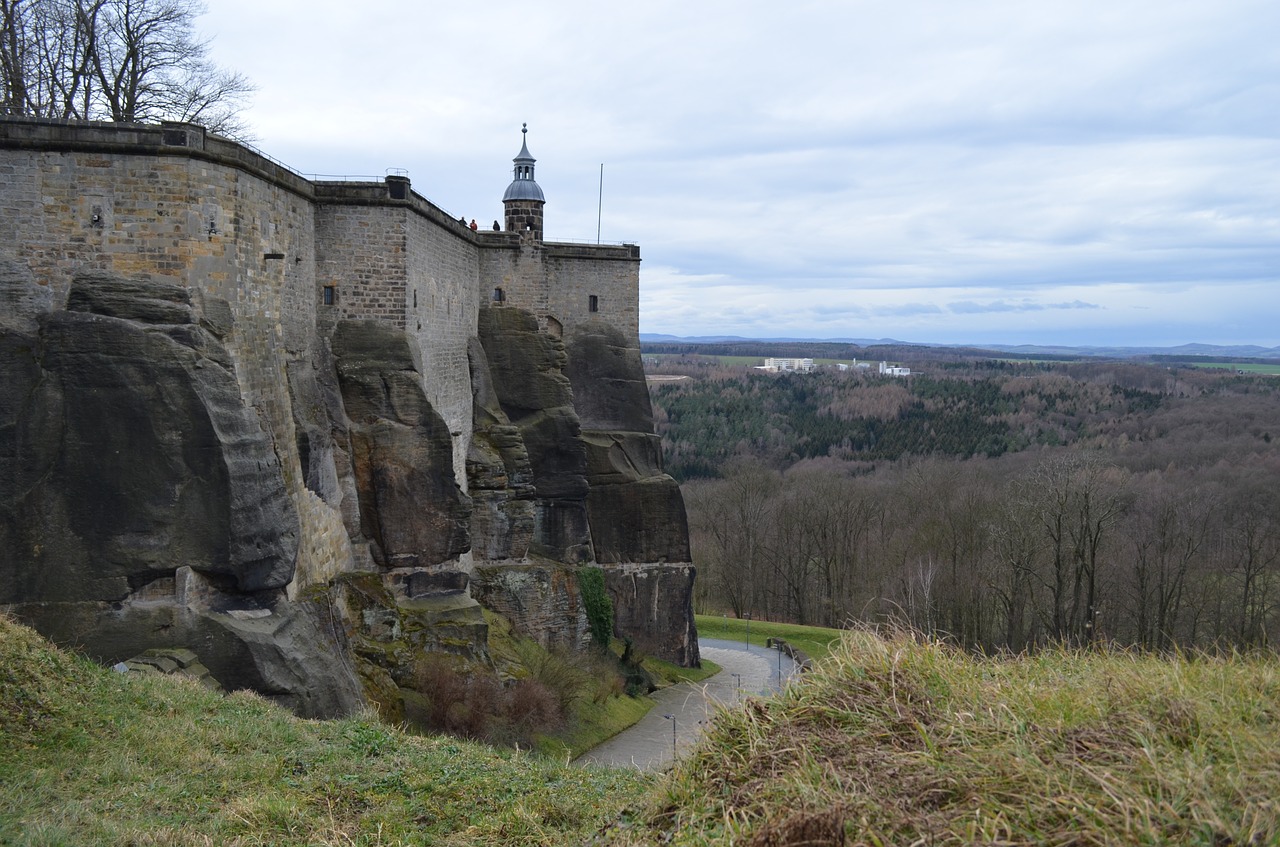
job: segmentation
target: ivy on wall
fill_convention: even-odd
[[[600,567],[584,567],[578,573],[579,588],[594,643],[603,650],[607,650],[613,634],[614,612],[611,600],[605,588],[604,573]]]

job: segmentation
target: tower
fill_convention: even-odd
[[[527,145],[527,123],[521,128],[524,136],[520,153],[514,159],[514,179],[505,191],[503,198],[506,230],[530,234],[535,241],[543,240],[543,208],[546,200],[534,177],[535,159],[530,155]]]

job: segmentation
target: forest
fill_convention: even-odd
[[[1280,636],[1280,457],[1272,436],[1280,434],[1280,377],[1122,361],[1018,362],[979,358],[914,361],[908,379],[827,368],[811,374],[769,374],[695,355],[650,359],[652,371],[688,379],[651,383],[654,412],[670,472],[683,482],[698,574],[698,612],[832,626],[898,620],[972,649],[1020,651],[1044,643],[1131,645],[1155,650],[1268,647]]]

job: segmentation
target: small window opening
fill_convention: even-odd
[[[494,288],[492,298],[494,303],[502,303],[505,299],[505,295],[503,289],[499,287]]]
[[[336,298],[336,287],[332,285],[325,285],[323,289],[322,301],[324,306],[331,306],[335,304]]]
[[[599,309],[598,295],[589,295],[589,312],[596,313]]]

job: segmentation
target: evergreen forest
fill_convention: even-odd
[[[1104,360],[1016,362],[950,353],[931,361],[918,355],[909,377],[888,377],[866,370],[766,373],[697,354],[650,359],[650,371],[686,379],[651,382],[655,419],[665,445],[667,470],[683,482],[699,579],[698,612],[830,626],[899,621],[972,649],[1017,651],[1047,643],[1130,645],[1158,649],[1270,647],[1280,635],[1280,450],[1280,377],[1170,364]]]

